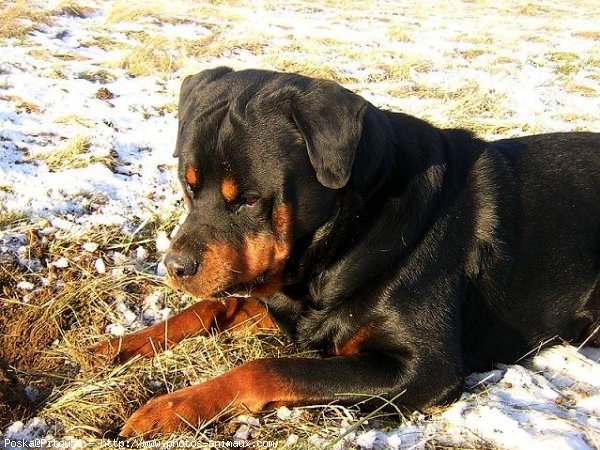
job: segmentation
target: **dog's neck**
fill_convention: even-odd
[[[431,127],[426,123],[407,116],[377,110],[368,122],[355,163],[355,174],[348,185],[341,190],[337,208],[329,221],[299,243],[288,267],[297,285],[295,291],[309,297],[310,302],[320,307],[337,304],[349,297],[359,295],[362,290],[368,291],[378,277],[400,266],[407,250],[416,245],[434,221],[433,212],[438,211],[442,189],[447,177],[447,166],[445,138],[441,132],[435,145],[423,143],[427,140],[420,138],[420,133],[431,133]],[[389,137],[379,149],[367,145],[382,141],[382,134]],[[410,130],[407,134],[399,135],[399,130]],[[366,273],[363,267],[370,267]],[[380,160],[388,164],[379,164]]]
[[[363,132],[356,153],[350,184],[368,202],[374,197],[379,198],[391,196],[397,197],[403,195],[409,183],[423,173],[438,172],[445,169],[447,161],[444,132],[419,119],[400,113],[395,113],[379,109],[369,105],[363,121]]]
[[[296,242],[287,266],[287,284],[307,283],[314,275],[319,273],[341,258],[349,245],[347,237],[356,235],[361,213],[364,209],[360,195],[349,189],[343,189],[335,206],[334,211],[330,218],[313,232]],[[348,220],[348,217],[354,217],[358,220]]]

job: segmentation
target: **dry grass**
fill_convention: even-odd
[[[201,40],[188,43],[185,48],[188,56],[205,60],[233,53],[240,50],[244,50],[254,54],[260,54],[267,45],[269,38],[265,35],[255,33],[239,36],[235,38],[228,38],[227,35],[237,35],[233,30],[221,30],[212,34]]]
[[[113,168],[115,161],[113,157],[109,156],[101,156],[90,153],[91,140],[88,136],[78,135],[70,140],[64,147],[55,149],[44,153],[39,153],[30,159],[45,162],[51,172],[58,172],[70,169],[81,168],[86,167],[94,163],[100,163],[105,165],[110,168]]]
[[[42,107],[37,104],[14,95],[8,96],[2,96],[1,98],[4,100],[9,101],[14,103],[16,112],[21,113],[29,113],[27,114],[33,113],[38,114],[44,111]]]
[[[19,409],[33,412],[44,402],[52,389],[61,385],[76,373],[72,365],[66,365],[64,360],[58,360],[52,355],[53,343],[62,338],[65,332],[80,323],[80,317],[95,318],[86,312],[86,305],[93,304],[95,296],[86,296],[101,285],[115,284],[115,280],[100,280],[91,275],[92,259],[87,255],[76,258],[71,245],[60,246],[61,239],[54,235],[45,234],[40,231],[48,225],[44,221],[39,224],[24,224],[17,219],[11,221],[12,231],[26,237],[26,255],[41,262],[53,261],[60,257],[69,258],[72,262],[68,268],[63,269],[42,265],[45,269],[41,272],[31,272],[22,267],[10,253],[3,254],[0,276],[1,283],[5,288],[0,294],[0,302],[3,306],[0,318],[0,360],[18,369],[14,377],[14,389],[18,390],[25,386],[30,386],[41,391],[37,401],[19,401]],[[26,301],[22,300],[28,292],[18,288],[18,281],[28,281],[35,289]],[[4,420],[12,416],[5,410],[0,416]],[[6,393],[0,383],[0,399]],[[0,410],[3,406],[0,400]]]
[[[387,89],[386,92],[389,96],[393,97],[404,98],[412,96],[422,99],[431,99],[442,100],[446,99],[448,93],[444,90],[438,87],[425,85],[418,83],[413,83],[407,86],[398,87]]]
[[[596,41],[600,41],[600,31],[581,31],[579,32],[574,32],[573,35],[579,37],[581,37],[587,39]]]
[[[493,65],[498,67],[501,68],[505,67],[509,65],[521,65],[521,62],[517,59],[513,57],[509,56],[499,56],[493,61]]]
[[[550,52],[546,54],[545,63],[549,61],[550,62],[555,64],[555,72],[560,75],[566,76],[574,74],[581,70],[582,64],[579,55],[572,52]]]
[[[139,1],[121,1],[115,3],[110,10],[107,19],[107,23],[130,22],[134,22],[142,20],[153,19],[160,23],[165,22],[173,22],[177,21],[165,3],[156,1],[149,1],[145,2]]]
[[[116,80],[116,75],[107,70],[103,69],[96,70],[91,70],[79,73],[76,77],[93,82],[108,83],[112,82]]]
[[[0,181],[0,192],[10,193],[14,193],[14,188],[12,184],[6,183]]]
[[[141,33],[136,36],[140,43],[127,51],[117,65],[125,70],[132,76],[158,75],[166,78],[175,71],[185,66],[188,60],[206,61],[242,50],[257,54],[261,53],[266,43],[267,37],[258,33],[238,34],[236,38],[223,38],[224,30],[216,30],[202,38],[189,40],[175,39]],[[226,34],[236,34],[231,32]]]
[[[397,42],[413,42],[413,39],[411,39],[410,34],[406,29],[405,25],[392,24],[388,26],[386,33],[390,40]]]
[[[40,8],[35,6],[31,6],[29,2],[21,0],[8,5],[0,4],[1,9],[0,12],[0,38],[22,38],[41,24],[47,23],[51,20],[52,11]]]
[[[27,216],[22,212],[7,211],[3,208],[0,208],[0,230],[5,231],[14,227],[23,222],[27,221]]]
[[[566,92],[572,93],[573,94],[577,94],[586,97],[594,97],[598,95],[598,90],[595,88],[584,84],[576,83],[571,82],[566,84],[565,88]],[[590,117],[590,121],[594,121],[594,118]]]
[[[77,125],[82,126],[88,128],[93,128],[97,125],[94,122],[79,115],[75,114],[69,114],[67,115],[58,117],[53,121],[60,124]]]
[[[560,119],[566,121],[564,122],[573,123],[588,123],[593,120],[594,120],[594,117],[588,114],[576,113],[562,113],[564,114],[560,114]]]
[[[473,60],[489,52],[487,51],[489,50],[478,48],[472,48],[474,49],[463,50],[459,50],[457,53],[467,60]]]
[[[494,38],[488,33],[475,34],[463,33],[459,33],[454,39],[458,42],[468,43],[476,45],[482,45],[486,46],[494,43]]]
[[[0,356],[17,369],[15,389],[20,385],[34,386],[40,393],[37,401],[20,405],[22,414],[43,416],[49,423],[60,423],[64,434],[83,439],[90,446],[100,445],[100,440],[107,430],[117,431],[134,410],[152,397],[212,378],[244,362],[265,357],[310,356],[272,334],[256,335],[245,332],[191,338],[152,359],[137,359],[123,365],[116,365],[97,359],[85,349],[106,337],[102,332],[108,323],[118,322],[121,318],[115,311],[115,300],[120,299],[129,305],[141,305],[150,293],[161,293],[165,305],[177,310],[186,306],[188,300],[163,285],[161,280],[133,265],[118,266],[121,274],[98,275],[94,269],[94,260],[101,256],[113,268],[111,253],[117,250],[132,259],[138,246],[144,246],[150,250],[149,264],[154,265],[160,256],[149,246],[158,229],[171,229],[179,216],[174,212],[166,217],[154,217],[129,235],[113,227],[98,227],[76,237],[60,233],[42,237],[43,222],[36,227],[22,223],[20,218],[6,215],[6,223],[27,236],[27,247],[31,256],[46,261],[53,261],[61,257],[67,258],[70,266],[60,269],[50,266],[29,279],[36,287],[30,304],[19,302],[20,294],[15,285],[27,275],[16,265],[4,265],[0,277],[9,290],[10,297],[0,294],[0,301],[10,302],[10,310],[4,309],[3,317],[7,322],[0,321]],[[253,428],[253,438],[276,442],[282,447],[291,433],[299,437],[299,443],[292,448],[312,448],[307,439],[315,434],[332,435],[332,430],[339,430],[343,420],[355,421],[349,410],[335,406],[322,405],[299,409],[291,419],[280,421],[274,412],[260,417],[260,428]],[[195,439],[203,442],[232,439],[241,424],[235,418],[205,424],[198,429],[179,433],[177,439]],[[367,418],[385,420],[386,416],[377,413],[365,417],[354,426],[359,431]],[[99,246],[93,254],[82,250],[84,242],[96,242]],[[50,285],[41,284],[41,278],[49,278]]]
[[[481,88],[477,82],[471,81],[453,91],[447,93],[445,100],[449,107],[446,113],[450,126],[459,127],[472,130],[482,135],[502,134],[520,127],[516,122],[510,120],[513,112],[504,106],[503,102],[506,96],[494,90]]]
[[[55,79],[61,79],[65,78],[64,64],[60,63],[56,64],[52,67],[44,72],[45,73],[47,77]]]
[[[528,2],[523,5],[519,7],[515,13],[518,14],[530,16],[534,16],[547,15],[553,11],[551,9],[539,3],[535,2]]]
[[[88,17],[96,12],[96,9],[91,7],[76,0],[61,0],[58,5],[59,10],[62,14],[74,17],[80,18],[84,18]]]
[[[116,250],[132,258],[138,245],[148,246],[147,233],[155,235],[157,229],[172,227],[177,214],[147,222],[133,234],[127,235],[112,227],[100,227],[78,237],[58,234],[41,239],[40,228],[27,226],[17,217],[8,215],[2,220],[27,236],[30,256],[49,261],[62,257],[69,259],[69,267],[61,269],[50,266],[29,279],[37,288],[30,304],[18,302],[16,284],[25,274],[16,266],[3,265],[3,271],[13,267],[9,273],[0,273],[3,283],[11,286],[9,298],[0,293],[0,301],[10,302],[11,308],[3,311],[4,322],[0,320],[0,356],[18,369],[18,381],[40,390],[38,402],[22,406],[31,414],[41,415],[50,422],[59,421],[65,434],[84,439],[91,445],[107,430],[117,430],[132,412],[151,397],[212,378],[246,361],[265,357],[308,356],[274,335],[226,334],[188,339],[171,350],[159,354],[153,359],[134,360],[124,365],[115,365],[95,359],[85,348],[106,338],[102,331],[108,323],[120,320],[114,305],[116,298],[131,305],[141,305],[149,293],[159,293],[163,296],[165,305],[177,310],[185,306],[187,300],[163,285],[159,279],[131,265],[120,266],[121,274],[96,275],[93,263],[98,256],[111,263],[111,254]],[[319,408],[307,408],[299,419],[282,425],[273,413],[263,417],[256,438],[284,442],[292,431],[305,440],[324,426],[339,427],[345,413],[334,406],[325,414]],[[179,437],[209,440],[232,438],[239,425],[234,419],[205,425],[200,430],[183,433]],[[100,245],[93,254],[83,251],[81,246],[86,242],[94,242]],[[150,249],[150,261],[157,261],[160,256]],[[48,277],[52,282],[48,287],[38,281]]]
[[[265,57],[263,61],[276,70],[293,72],[308,76],[327,79],[334,80],[340,83],[351,83],[357,81],[354,77],[342,73],[337,69],[328,64],[323,62],[319,57],[305,55],[301,58],[290,56],[285,52],[282,52]]]
[[[589,56],[583,60],[583,67],[585,68],[600,69],[600,56],[596,54],[594,55]]]
[[[97,47],[101,49],[106,51],[121,50],[126,50],[130,48],[130,44],[116,40],[111,36],[98,34],[93,36],[92,36],[90,40],[82,41],[82,47]]]
[[[10,308],[2,310],[5,323],[0,322],[2,351],[0,357],[18,369],[20,381],[39,390],[40,398],[26,406],[34,411],[43,408],[52,391],[68,390],[68,386],[79,379],[78,367],[71,362],[82,362],[80,354],[84,353],[85,346],[106,322],[106,311],[113,308],[114,299],[118,296],[140,297],[157,283],[150,278],[132,274],[120,276],[109,275],[99,276],[95,273],[93,264],[95,256],[82,251],[80,247],[71,241],[66,242],[53,235],[51,242],[34,229],[28,229],[28,247],[32,256],[47,261],[65,258],[69,259],[69,267],[60,269],[49,266],[41,273],[26,278],[36,286],[29,302],[12,301],[14,295],[21,293],[16,287],[16,280],[23,279],[24,275],[15,264],[10,277],[14,278],[9,292],[11,296],[1,299]],[[84,415],[86,410],[81,403],[78,412]],[[41,283],[42,277],[49,280],[49,284]],[[60,347],[53,344],[59,340],[63,343]],[[106,251],[102,246],[98,253]]]
[[[477,82],[471,81],[453,91],[448,93],[448,100],[454,100],[452,117],[457,117],[464,116],[505,118],[509,113],[501,107],[502,100],[504,96],[495,91],[481,88]]]
[[[75,331],[65,336],[66,345],[63,350],[71,358],[76,358],[83,367],[88,367],[77,381],[50,400],[50,408],[45,410],[45,416],[62,421],[68,430],[83,436],[89,435],[90,429],[100,434],[107,429],[117,429],[134,410],[154,395],[173,391],[185,386],[212,378],[246,361],[264,357],[296,353],[292,347],[285,346],[275,337],[260,337],[249,335],[232,337],[228,335],[191,338],[166,352],[161,352],[152,360],[135,360],[123,366],[101,365],[98,370],[97,363],[81,352],[80,332]],[[215,437],[223,434],[224,423],[206,425],[201,431]],[[99,335],[87,335],[87,343],[97,342],[104,337]]]
[[[170,102],[159,106],[157,109],[157,111],[160,116],[169,115],[173,115],[177,113],[178,107],[178,103],[174,102]]]
[[[388,55],[388,57],[380,57],[376,65],[377,72],[372,72],[369,77],[369,82],[397,82],[411,80],[413,76],[418,77],[418,73],[423,73],[428,71],[433,67],[431,62],[417,55],[409,54],[401,55]]]
[[[158,36],[147,39],[132,49],[118,62],[119,67],[123,68],[132,76],[142,76],[160,74],[167,76],[179,68],[179,64],[171,50],[171,40]]]
[[[33,57],[43,61],[47,61],[51,58],[55,58],[61,61],[69,62],[70,61],[86,61],[90,59],[89,57],[85,56],[72,52],[51,52],[44,50],[33,49],[28,52]]]
[[[532,35],[524,37],[524,41],[525,40],[530,43],[550,45],[550,42],[547,37],[544,36],[540,34],[536,35]]]
[[[186,17],[191,18],[198,18],[200,24],[204,26],[210,26],[219,25],[220,27],[224,23],[230,24],[243,22],[246,16],[242,2],[241,7],[237,7],[237,2],[233,1],[228,4],[216,4],[208,1],[206,2],[191,2],[187,4]],[[269,8],[269,3],[267,0],[266,7]],[[277,5],[280,7],[281,3]]]

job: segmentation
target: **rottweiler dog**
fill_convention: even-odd
[[[541,346],[562,341],[596,343],[600,321],[600,133],[556,133],[487,142],[462,129],[440,129],[409,115],[382,110],[334,82],[294,74],[257,70],[236,71],[221,67],[186,78],[181,86],[176,154],[188,215],[173,240],[165,259],[169,282],[203,300],[160,324],[99,345],[95,350],[123,362],[136,355],[152,356],[154,348],[164,348],[194,334],[233,329],[244,323],[256,330],[277,328],[302,347],[321,351],[323,358],[278,358],[250,361],[212,380],[152,399],[132,415],[120,433],[126,437],[166,433],[240,410],[258,413],[278,406],[362,402],[366,396],[389,400],[408,408],[423,408],[453,400],[468,373],[492,369],[496,363],[513,363]]]

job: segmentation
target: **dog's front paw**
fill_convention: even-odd
[[[152,399],[134,413],[125,424],[119,435],[124,438],[139,438],[146,439],[158,434],[168,434],[188,428],[195,428],[219,415],[226,413],[231,406],[233,402],[229,400],[226,392],[220,392],[214,382],[208,382],[192,386]]]
[[[126,362],[137,356],[146,357],[154,356],[155,352],[152,340],[145,335],[133,334],[115,337],[98,343],[92,346],[89,350],[92,354],[119,364]]]

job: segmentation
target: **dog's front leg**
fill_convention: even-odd
[[[154,355],[155,351],[163,350],[175,344],[188,337],[199,334],[206,335],[213,330],[222,331],[248,327],[256,331],[264,329],[278,329],[271,319],[263,302],[254,298],[245,298],[229,297],[222,300],[203,300],[164,321],[130,334],[113,338],[95,345],[91,350],[96,354],[107,356],[117,362],[122,363],[138,355],[146,357]]]
[[[367,400],[371,396],[396,397],[395,402],[413,407],[427,406],[417,402],[428,397],[432,388],[442,390],[450,388],[443,385],[448,378],[443,376],[427,379],[417,375],[419,370],[409,369],[410,363],[384,353],[366,352],[348,356],[340,356],[322,359],[312,358],[281,358],[256,360],[237,367],[212,380],[185,388],[153,399],[135,412],[122,428],[121,435],[126,438],[138,437],[147,438],[158,433],[171,433],[186,427],[196,427],[216,417],[226,416],[244,411],[256,413],[284,405],[291,406],[315,404],[325,405],[332,402],[352,404]]]

